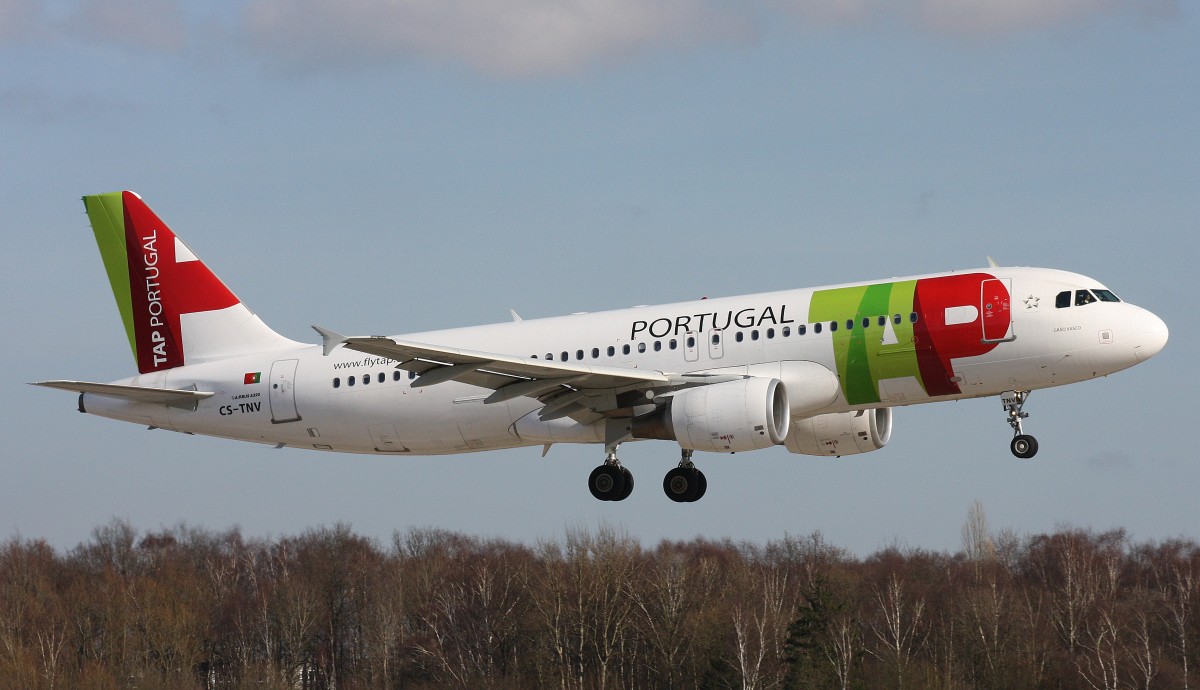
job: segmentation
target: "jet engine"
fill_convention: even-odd
[[[633,419],[631,432],[634,438],[676,440],[683,449],[720,452],[749,451],[783,443],[788,434],[790,418],[789,404],[784,385],[776,378],[750,377],[745,379],[691,388],[676,392],[653,412]]]
[[[793,421],[786,439],[786,446],[790,452],[809,455],[838,456],[862,453],[883,448],[890,439],[892,424],[892,408],[878,408],[840,413],[825,414]]]

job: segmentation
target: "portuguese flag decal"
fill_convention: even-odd
[[[260,382],[261,378],[261,372],[255,372],[251,373],[246,373],[244,376],[244,385],[256,384]]]

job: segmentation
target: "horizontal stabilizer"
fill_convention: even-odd
[[[161,404],[174,407],[193,408],[200,400],[213,396],[213,392],[133,386],[68,380],[39,381],[30,384],[51,388],[139,402]]]

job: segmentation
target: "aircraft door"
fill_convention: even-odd
[[[275,361],[271,366],[269,396],[272,418],[272,423],[279,424],[297,421],[301,419],[296,406],[294,383],[298,360],[293,359]]]
[[[999,279],[985,279],[981,284],[981,290],[982,338],[984,342],[1004,342],[1014,340],[1011,304],[1011,279],[1003,278]]]
[[[699,353],[698,340],[699,334],[694,331],[688,331],[685,335],[685,339],[684,343],[685,347],[684,353],[686,362],[694,362],[698,360]]]
[[[723,355],[723,330],[719,328],[714,328],[709,330],[709,354],[711,359],[720,359]]]

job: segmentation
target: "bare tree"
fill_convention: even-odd
[[[896,687],[901,690],[904,686],[905,673],[915,655],[924,644],[928,636],[928,630],[925,621],[925,603],[923,598],[910,596],[897,574],[892,572],[883,587],[875,587],[874,600],[878,615],[871,629],[877,644],[867,650],[877,658],[890,664],[895,675]]]

